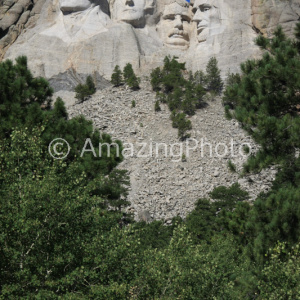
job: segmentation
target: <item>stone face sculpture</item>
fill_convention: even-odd
[[[183,1],[177,1],[165,6],[159,23],[157,26],[157,30],[161,38],[167,46],[179,47],[184,49],[188,47],[190,42],[191,28],[191,10],[187,2]]]
[[[208,36],[220,33],[223,29],[221,23],[221,19],[219,7],[217,5],[216,1],[208,0],[196,0],[193,6],[193,11],[194,15],[193,19],[197,24],[197,38],[199,43],[206,41]]]
[[[60,3],[60,8],[63,13],[69,13],[73,12],[82,11],[88,9],[93,4],[88,0],[61,0]]]
[[[99,33],[107,31],[106,27],[110,20],[109,16],[103,11],[102,7],[108,11],[108,3],[105,7],[105,2],[96,2],[88,0],[59,0],[59,7],[61,11],[56,18],[55,22],[52,26],[41,32],[42,35],[53,36],[60,38],[66,43],[73,43],[87,39]]]
[[[112,15],[112,19],[125,22],[130,24],[135,27],[145,27],[145,16],[147,11],[153,10],[154,6],[153,0],[114,0],[110,3]]]
[[[214,56],[218,59],[219,67],[225,75],[229,68],[231,72],[239,72],[239,64],[249,57],[258,57],[262,54],[254,42],[259,32],[269,36],[279,23],[288,34],[292,34],[300,13],[299,0],[280,1],[282,0],[192,0],[193,6],[184,0],[113,0],[8,0],[0,4],[0,58],[8,58],[13,60],[20,55],[27,55],[28,64],[35,76],[50,78],[69,69],[74,69],[77,73],[88,74],[97,72],[109,80],[116,64],[122,68],[130,61],[135,71],[144,74],[161,65],[165,55],[177,56],[181,62],[186,62],[186,67],[194,72],[205,68],[209,58]]]

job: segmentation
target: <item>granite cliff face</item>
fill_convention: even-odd
[[[237,71],[239,64],[247,58],[261,55],[254,43],[255,37],[259,34],[270,36],[277,25],[281,24],[286,33],[291,35],[295,24],[300,18],[300,0],[291,0],[287,1],[277,0],[196,0],[190,3],[183,0],[118,0],[54,0],[7,0],[0,2],[0,57],[13,59],[22,54],[28,56],[29,64],[35,75],[39,75],[50,78],[71,68],[79,73],[89,74],[97,72],[109,80],[113,69],[117,64],[122,67],[130,61],[137,72],[144,73],[161,64],[164,56],[169,54],[178,56],[181,60],[187,62],[187,67],[194,71],[204,67],[211,56],[217,56],[224,75],[228,70]]]

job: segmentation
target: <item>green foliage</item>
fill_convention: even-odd
[[[258,287],[259,293],[259,299],[268,299],[272,300],[283,299],[299,299],[300,283],[300,254],[299,249],[300,245],[298,244],[289,251],[287,248],[286,243],[278,243],[273,249],[269,250],[268,255],[270,258],[269,262],[265,265],[259,277]]]
[[[172,112],[171,118],[172,122],[172,126],[175,128],[178,128],[178,137],[182,140],[183,140],[190,137],[190,136],[187,132],[187,131],[192,129],[192,126],[191,121],[186,119],[186,115],[184,113],[180,113]]]
[[[216,187],[209,195],[211,199],[199,199],[194,209],[185,220],[174,218],[171,226],[165,226],[163,221],[136,223],[120,209],[129,205],[127,199],[129,180],[126,171],[115,169],[122,158],[117,152],[123,148],[118,140],[110,149],[103,143],[112,144],[111,136],[94,131],[92,122],[80,117],[69,120],[62,98],[57,99],[52,110],[48,110],[52,92],[46,80],[33,78],[26,65],[26,58],[19,58],[14,66],[11,61],[0,62],[0,110],[1,118],[0,133],[0,273],[1,299],[184,299],[299,299],[300,173],[300,159],[296,155],[299,133],[297,108],[299,97],[298,73],[300,29],[298,24],[296,41],[288,41],[280,29],[275,34],[275,38],[270,40],[260,37],[257,44],[269,51],[261,60],[244,63],[242,76],[229,75],[226,91],[231,88],[229,106],[235,109],[234,114],[263,147],[259,153],[249,159],[248,170],[276,162],[281,157],[277,175],[269,192],[260,194],[253,204],[249,205],[249,195],[236,183],[228,187]],[[179,138],[185,139],[192,126],[185,113],[193,114],[195,109],[201,106],[203,94],[203,74],[190,74],[188,83],[182,71],[186,68],[175,59],[165,58],[165,68],[156,70],[153,86],[160,101],[170,106],[173,126],[179,129]],[[48,152],[49,142],[58,137],[66,139],[72,147],[68,158],[62,161],[52,159]],[[90,151],[79,157],[87,137],[99,158]],[[276,150],[276,139],[282,139],[283,145]],[[274,143],[266,147],[263,137]],[[93,90],[92,81],[85,83]],[[243,114],[243,104],[248,112]]]
[[[297,23],[296,26],[295,31],[295,35],[296,41],[295,39],[295,44],[297,48],[299,53],[300,53],[300,23]]]
[[[1,164],[0,181],[1,185],[0,204],[0,224],[1,232],[0,236],[1,268],[0,280],[2,288],[1,294],[4,298],[39,297],[43,295],[62,295],[73,290],[74,285],[83,291],[81,271],[91,259],[88,249],[97,235],[108,233],[121,220],[122,214],[105,210],[105,199],[98,196],[92,196],[95,187],[102,183],[101,177],[87,183],[85,173],[80,171],[82,167],[78,161],[68,164],[62,161],[52,159],[47,153],[48,149],[43,144],[40,130],[17,130],[12,133],[11,139],[1,140]]]
[[[212,57],[209,61],[206,67],[206,73],[207,73],[205,77],[206,84],[209,91],[212,91],[220,95],[223,89],[223,82],[220,75],[220,71],[218,67],[218,63],[216,58],[214,57]]]
[[[300,227],[300,207],[299,202],[300,192],[299,187],[294,187],[291,186],[281,189],[268,195],[262,195],[255,201],[253,209],[251,211],[250,219],[248,225],[248,231],[250,231],[255,238],[252,248],[253,255],[257,262],[263,263],[264,255],[269,248],[274,246],[277,241],[285,241],[292,245],[299,241]]]
[[[220,186],[214,189],[209,195],[215,201],[211,202],[207,199],[199,199],[196,204],[195,209],[187,216],[186,223],[187,227],[194,238],[209,241],[212,236],[219,232],[228,231],[238,235],[242,232],[245,232],[245,228],[249,212],[249,206],[246,202],[249,198],[249,194],[245,191],[241,190],[240,185],[236,183],[229,187]]]
[[[197,72],[197,81],[191,72],[189,74],[189,80],[186,80],[183,73],[185,70],[185,63],[179,63],[176,56],[172,58],[166,56],[164,60],[164,65],[162,69],[158,68],[154,69],[151,74],[151,83],[153,90],[157,92],[156,97],[157,97],[157,101],[155,105],[155,111],[158,111],[159,107],[159,102],[168,104],[169,109],[172,113],[171,118],[173,122],[173,127],[179,129],[178,136],[181,140],[190,136],[185,132],[192,128],[191,122],[186,119],[185,115],[193,116],[197,109],[202,107],[204,103],[203,98],[205,91],[198,78],[200,76]],[[172,115],[175,111],[176,118]],[[184,113],[180,113],[181,110]]]
[[[136,103],[135,100],[132,100],[131,105],[132,108],[136,107]]]
[[[236,74],[228,72],[226,80],[226,84],[224,93],[222,99],[223,104],[225,107],[228,106],[227,110],[229,113],[229,108],[232,109],[234,108],[236,104],[235,89],[237,89],[238,88],[240,83],[241,83],[241,78],[239,74]]]
[[[76,98],[81,102],[86,101],[89,96],[93,95],[96,91],[95,85],[92,77],[89,75],[86,79],[86,83],[84,84],[79,84],[75,87],[75,91],[76,93],[75,98]]]
[[[265,52],[262,58],[257,60],[249,60],[241,65],[242,73],[241,78],[231,86],[227,87],[225,94],[235,109],[233,116],[241,123],[243,127],[254,139],[262,147],[254,159],[252,157],[247,169],[252,169],[264,167],[271,163],[281,162],[285,157],[294,155],[296,149],[300,147],[300,141],[298,133],[300,129],[300,120],[297,108],[299,104],[300,76],[300,56],[296,43],[286,37],[280,27],[274,33],[274,38],[270,39],[261,36],[257,39],[257,43]]]
[[[47,81],[41,78],[35,79],[27,68],[26,59],[21,57],[14,66],[9,60],[0,64],[0,69],[4,79],[0,81],[0,86],[4,82],[6,86],[11,88],[14,84],[17,77],[22,81],[20,74],[24,75],[23,89],[8,92],[13,96],[15,92],[14,102],[4,101],[8,95],[4,85],[1,89],[3,105],[2,104],[0,132],[2,136],[9,136],[14,127],[24,128],[23,127],[33,128],[37,126],[44,127],[41,137],[44,146],[47,148],[51,141],[57,138],[63,138],[69,143],[71,151],[65,161],[68,164],[78,159],[80,160],[80,173],[85,172],[88,180],[96,177],[100,174],[109,176],[110,172],[122,161],[122,146],[120,141],[113,141],[109,135],[105,134],[100,135],[99,131],[95,130],[92,123],[81,116],[68,120],[68,116],[62,99],[57,99],[52,110],[46,108],[45,103],[50,103],[51,99],[50,97],[52,92]],[[89,139],[95,151],[96,158],[92,152],[86,152],[80,157],[87,139]],[[91,90],[93,85],[87,78],[87,84]],[[99,143],[101,150],[101,158],[99,154]],[[105,143],[112,145],[108,148]],[[11,119],[13,115],[17,120]],[[116,182],[116,187],[121,184]],[[30,102],[28,97],[33,98]],[[7,73],[10,77],[5,77]],[[19,116],[15,116],[16,112]]]
[[[236,172],[236,165],[235,167],[234,163],[231,162],[233,161],[229,160],[227,165],[228,165],[229,170],[232,172]]]
[[[227,104],[225,107],[225,118],[228,120],[232,120],[233,117],[231,111],[230,112],[230,108]]]
[[[162,72],[162,81],[165,93],[168,93],[172,91],[176,88],[183,87],[185,83],[185,81],[182,74],[182,71],[185,70],[185,63],[180,63],[177,61],[177,57],[173,57],[171,60],[170,57],[166,56],[164,60],[164,64]]]
[[[136,76],[134,72],[131,64],[129,63],[128,62],[124,68],[123,73],[123,74],[124,81],[130,88],[134,90],[139,89],[139,85],[140,79]]]
[[[160,69],[158,66],[156,69],[152,70],[151,75],[151,84],[153,91],[158,91],[160,90],[160,86],[162,78],[162,74]]]
[[[161,108],[158,99],[155,103],[155,107],[154,108],[155,112],[157,112],[161,111]]]
[[[33,107],[37,110],[49,110],[50,106],[51,98],[53,91],[46,80],[42,78],[34,78],[29,70],[27,66],[27,58],[23,56],[17,58],[15,65],[11,60],[6,60],[0,63],[0,116],[1,120],[0,133],[1,138],[9,136],[13,127],[20,126],[24,124],[30,109],[33,111]]]
[[[117,87],[123,84],[122,71],[121,71],[119,66],[117,64],[114,69],[113,73],[111,77],[111,83],[116,87]]]
[[[96,89],[94,81],[92,77],[92,76],[89,75],[86,79],[86,84],[88,88],[90,93],[93,94],[96,92]]]
[[[233,299],[236,287],[238,285],[240,276],[248,269],[249,263],[247,259],[237,251],[233,240],[229,235],[225,238],[219,237],[212,239],[210,246],[205,243],[195,246],[185,226],[180,226],[174,230],[173,236],[168,246],[164,249],[157,251],[146,252],[144,259],[144,273],[135,280],[135,288],[132,298],[149,299],[215,299]]]
[[[197,70],[199,71],[196,71],[193,77],[194,82],[203,86],[206,86],[207,82],[207,79],[205,73],[201,70]]]

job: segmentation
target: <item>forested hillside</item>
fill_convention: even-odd
[[[54,106],[50,106],[53,92],[46,79],[34,77],[28,69],[26,57],[19,57],[16,62],[5,61],[0,64],[0,271],[0,299],[236,299],[300,299],[300,174],[299,141],[300,73],[300,23],[298,23],[294,40],[288,39],[279,27],[272,39],[258,38],[257,43],[265,53],[261,59],[246,61],[241,67],[241,74],[231,74],[223,93],[224,112],[228,118],[235,118],[260,146],[260,150],[249,157],[243,173],[256,172],[270,165],[276,166],[278,173],[270,191],[260,194],[253,203],[249,203],[249,194],[236,183],[229,187],[219,186],[210,193],[210,199],[196,199],[195,209],[184,219],[174,218],[170,226],[165,226],[163,221],[137,222],[122,210],[129,204],[126,198],[130,184],[126,170],[116,169],[123,158],[117,154],[118,146],[122,149],[122,143],[117,140],[110,154],[95,158],[93,154],[79,155],[86,138],[90,138],[94,145],[113,142],[111,137],[94,129],[92,122],[81,116],[69,119],[62,99],[57,99]],[[158,93],[157,107],[165,102],[171,110],[171,121],[178,124],[180,139],[186,139],[186,116],[201,108],[204,90],[213,90],[208,83],[197,83],[194,77],[187,81],[182,74],[182,65],[170,60],[165,62],[169,69],[154,70],[152,86]],[[55,138],[63,138],[71,145],[71,152],[65,160],[56,160],[49,155],[48,145]],[[215,90],[218,94],[222,86],[218,85]],[[137,88],[138,79],[131,88]]]

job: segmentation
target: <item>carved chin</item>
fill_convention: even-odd
[[[198,34],[197,38],[199,43],[204,42],[206,41],[209,34],[209,28],[207,28],[205,29]]]
[[[140,20],[143,18],[143,13],[140,12],[135,10],[126,10],[122,12],[121,16],[121,20],[125,22],[128,22]]]

